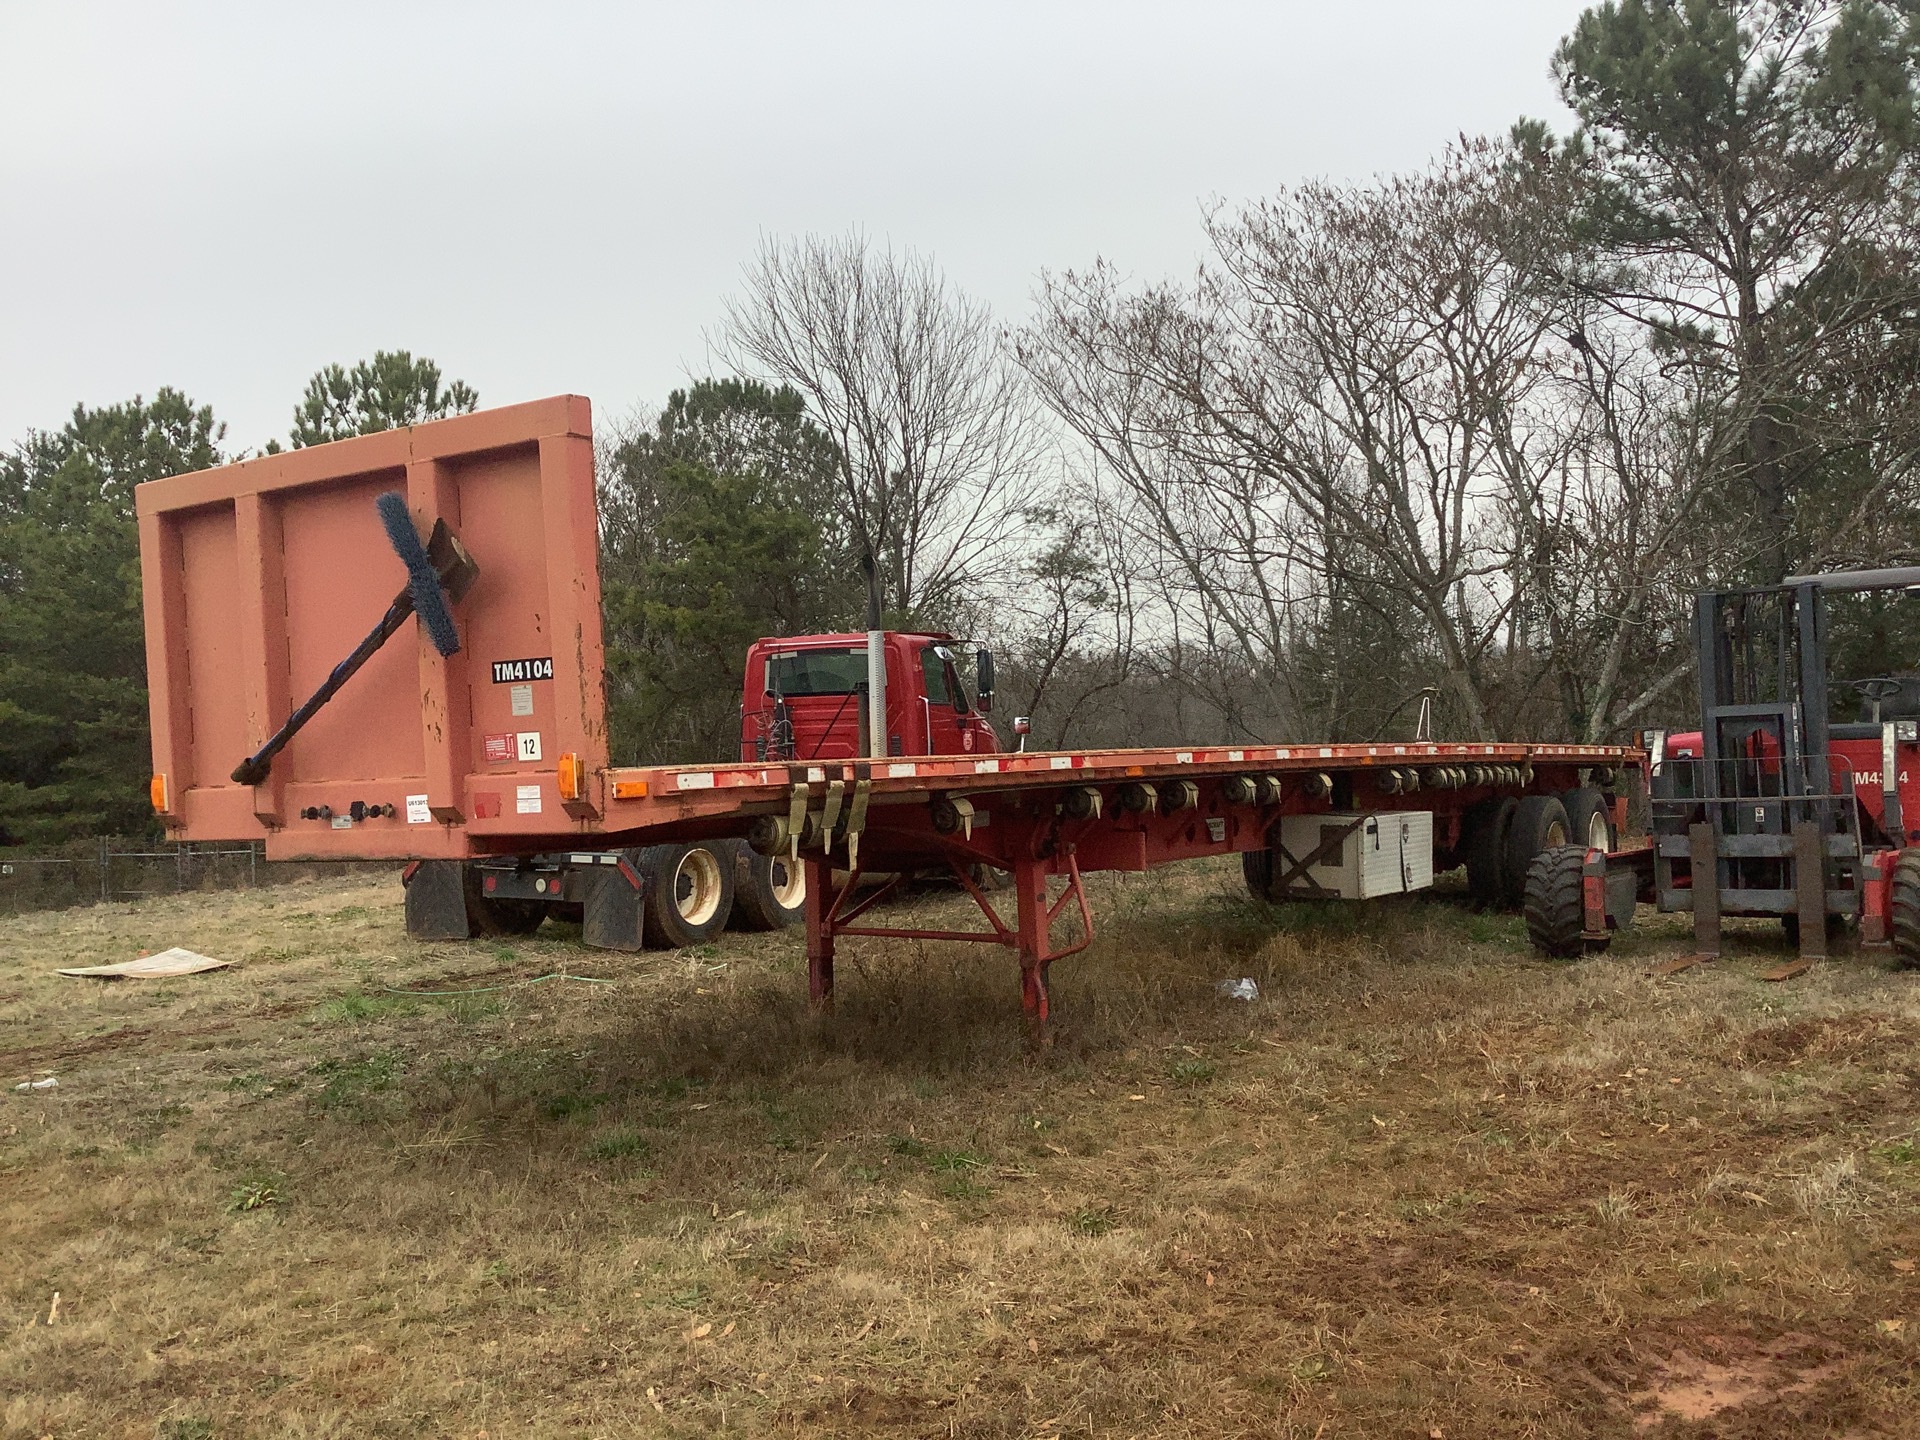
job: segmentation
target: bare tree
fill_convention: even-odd
[[[1017,368],[1008,363],[986,307],[952,288],[927,258],[873,247],[864,236],[767,240],[747,270],[745,291],[729,302],[720,348],[736,365],[798,388],[840,448],[840,510],[857,546],[877,558],[887,603],[898,619],[918,622],[949,618],[1006,563],[1025,508],[1042,499],[1044,444],[1028,388]]]
[[[1375,611],[1398,638],[1398,657],[1429,655],[1457,725],[1476,737],[1494,733],[1480,671],[1502,641],[1515,595],[1511,548],[1516,494],[1536,504],[1555,436],[1527,419],[1545,379],[1555,313],[1529,249],[1554,244],[1538,188],[1515,174],[1495,145],[1462,145],[1429,172],[1362,187],[1311,185],[1209,222],[1214,257],[1191,288],[1163,286],[1130,296],[1107,268],[1048,280],[1041,319],[1022,335],[1021,354],[1048,401],[1131,488],[1190,596],[1202,632],[1229,638],[1269,691],[1267,710],[1285,722],[1299,715],[1288,672],[1300,637],[1335,601]]]

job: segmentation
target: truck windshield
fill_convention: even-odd
[[[806,650],[772,655],[768,658],[767,687],[785,696],[837,695],[850,693],[867,679],[867,652],[863,649]]]

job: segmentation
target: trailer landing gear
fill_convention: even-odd
[[[821,1013],[832,1013],[836,940],[842,935],[997,944],[1015,950],[1021,967],[1023,1007],[1035,1047],[1051,1045],[1051,1006],[1048,973],[1052,963],[1087,948],[1095,929],[1077,861],[1070,847],[1050,859],[1020,859],[1010,868],[1016,900],[1016,923],[1010,927],[993,908],[965,863],[948,859],[956,880],[973,899],[990,927],[986,930],[955,931],[863,926],[853,923],[901,883],[900,874],[856,900],[861,872],[856,867],[837,890],[832,884],[832,862],[823,854],[806,855],[806,918],[810,1003]],[[1082,937],[1056,949],[1052,943],[1052,929],[1071,901],[1077,904],[1082,924]],[[1049,897],[1048,879],[1063,873],[1069,883],[1059,897]]]

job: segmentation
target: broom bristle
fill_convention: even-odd
[[[434,567],[416,531],[404,496],[397,492],[386,492],[379,496],[376,503],[391,545],[407,569],[409,586],[416,614],[436,649],[442,656],[451,656],[460,650],[459,635]]]

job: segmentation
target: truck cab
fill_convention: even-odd
[[[848,759],[867,755],[867,635],[857,632],[760,639],[747,652],[742,710],[741,757],[743,761]],[[953,636],[940,632],[886,632],[883,639],[886,668],[887,755],[998,754],[1001,742],[986,715],[992,704],[992,655],[986,650],[975,652],[975,689],[964,678]]]

